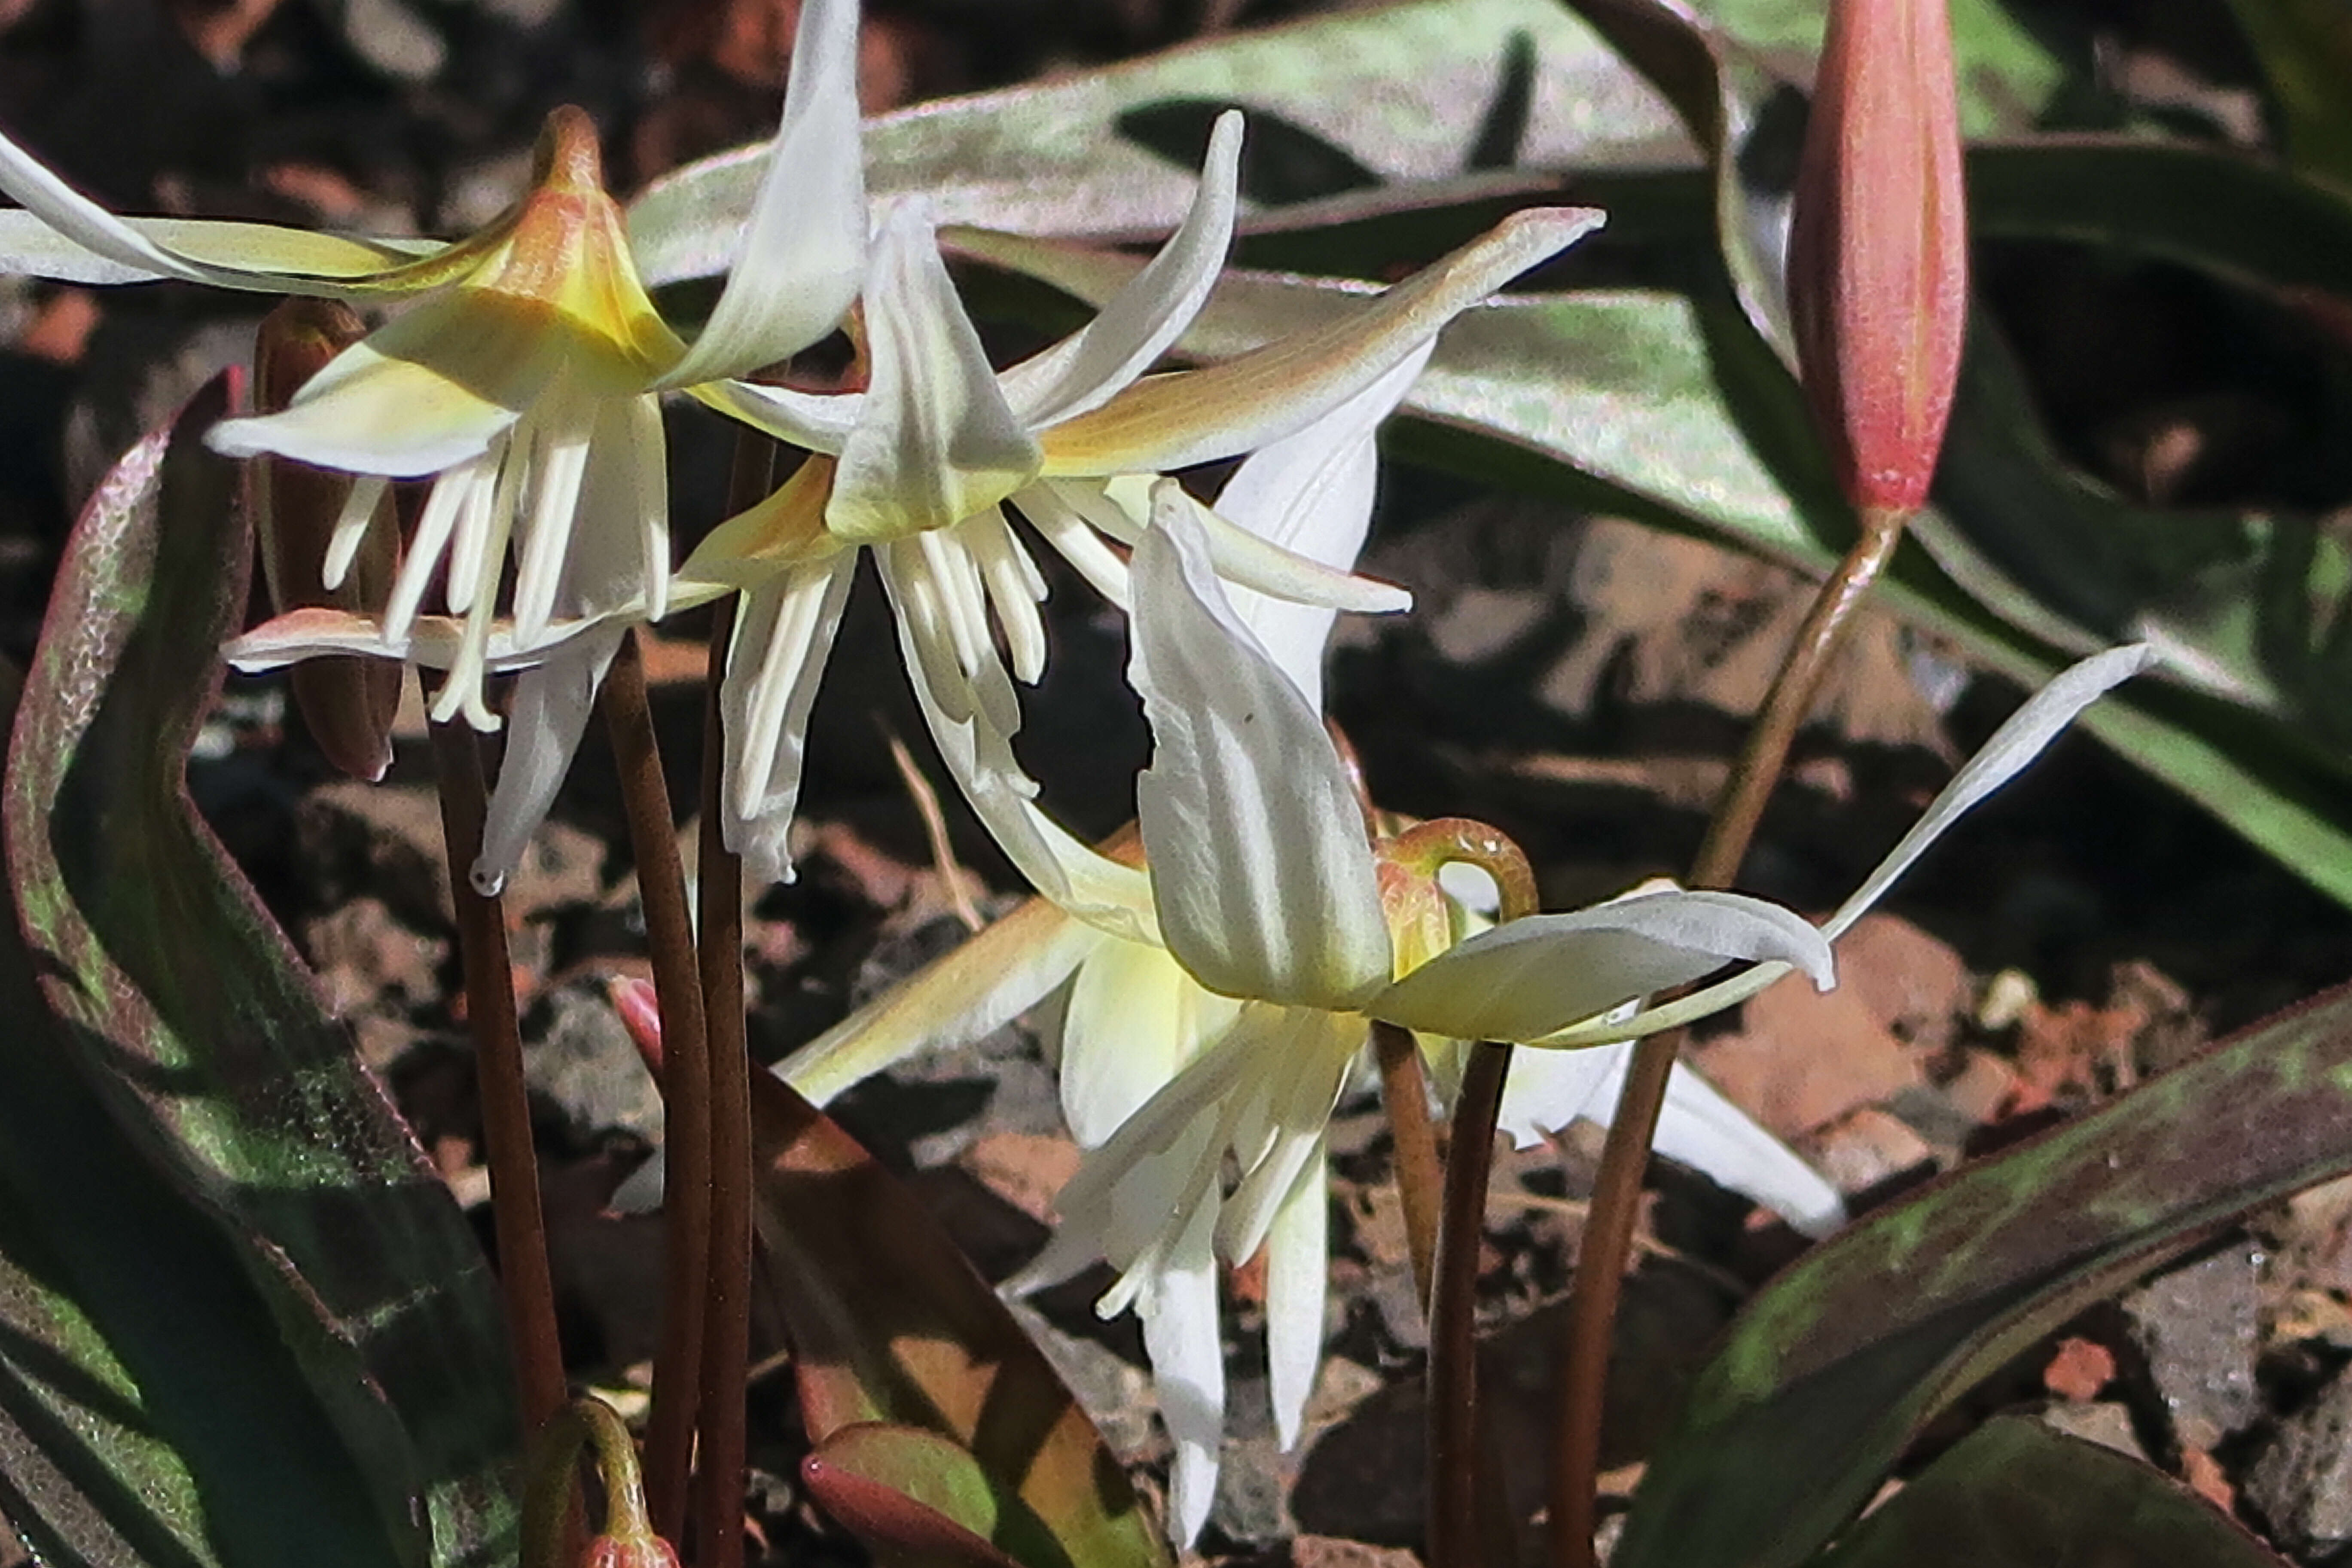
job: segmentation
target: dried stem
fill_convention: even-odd
[[[498,1276],[514,1357],[526,1445],[564,1406],[568,1393],[560,1346],[502,901],[476,892],[468,874],[479,853],[487,805],[477,738],[471,730],[457,722],[432,726],[440,807],[466,992],[468,1030],[474,1042],[499,1262]]]
[[[719,601],[709,639],[698,851],[699,973],[710,1062],[711,1235],[699,1403],[700,1457],[695,1502],[704,1568],[741,1568],[741,1514],[746,1485],[746,1398],[752,1241],[752,1140],[742,961],[742,879],[740,858],[725,844],[723,711],[719,692],[737,614],[733,600]],[[730,496],[730,513],[745,510],[769,493],[773,443],[747,432],[739,439]]]
[[[600,705],[619,774],[645,920],[662,1030],[667,1134],[664,1141],[665,1289],[646,1447],[646,1489],[656,1531],[672,1542],[683,1538],[698,1406],[712,1206],[711,1068],[694,935],[667,782],[654,728],[638,634],[633,630],[624,641],[603,688]]]
[[[1375,1020],[1371,1030],[1381,1081],[1382,1099],[1391,1130],[1398,1185],[1417,1296],[1425,1321],[1431,1310],[1438,1231],[1444,1198],[1444,1174],[1428,1105],[1428,1091],[1418,1043],[1409,1029]]]
[[[1550,1510],[1554,1568],[1593,1568],[1602,1415],[1614,1318],[1635,1227],[1642,1181],[1682,1035],[1670,1030],[1641,1040],[1634,1048],[1598,1167],[1589,1220],[1581,1237],[1569,1312]],[[1882,510],[1865,513],[1859,540],[1817,595],[1742,749],[1693,868],[1691,884],[1702,888],[1726,887],[1736,875],[1799,729],[1810,710],[1828,665],[1853,624],[1853,614],[1897,545],[1909,514]]]
[[[1427,1541],[1430,1568],[1478,1568],[1507,1559],[1507,1542],[1483,1539],[1490,1514],[1476,1412],[1475,1290],[1495,1133],[1512,1051],[1508,1045],[1484,1043],[1472,1047],[1454,1118],[1444,1176],[1444,1215],[1437,1247],[1434,1290],[1430,1300],[1429,1456],[1432,1481]]]

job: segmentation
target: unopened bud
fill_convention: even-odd
[[[289,459],[266,455],[256,459],[255,509],[264,574],[275,612],[324,606],[368,616],[381,612],[391,592],[399,564],[399,537],[386,482],[316,468]],[[391,763],[391,731],[404,671],[400,662],[339,655],[301,661],[290,671],[294,700],[321,752],[340,770],[370,782],[381,777]],[[281,412],[303,384],[343,350],[365,336],[365,326],[350,308],[334,301],[299,298],[285,300],[264,320],[257,350],[256,391],[260,414]]]
[[[600,1535],[590,1541],[581,1558],[581,1568],[680,1568],[678,1556],[667,1542],[647,1531],[623,1535]]]
[[[1958,374],[1967,309],[1967,235],[1952,38],[1945,0],[1832,0],[1796,188],[1787,269],[1790,310],[1804,387],[1848,500],[1861,511],[1909,514],[1925,501],[1943,439]]]

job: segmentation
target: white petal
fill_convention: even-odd
[[[750,372],[791,356],[834,331],[856,296],[864,267],[867,226],[857,103],[858,8],[855,0],[805,0],[800,11],[782,121],[749,216],[732,248],[727,282],[705,328],[662,384],[675,387]]]
[[[1223,1424],[1224,1372],[1217,1273],[1209,1238],[1217,1210],[1205,1205],[1193,1215],[1160,1265],[1149,1293],[1150,1309],[1141,1313],[1145,1345],[1162,1415],[1174,1448],[1171,1470],[1168,1535],[1177,1551],[1188,1550],[1206,1521],[1214,1498]]]
[[[827,521],[828,529],[844,539],[876,542],[952,524],[1006,497],[1034,475],[1040,458],[1037,445],[1003,399],[979,338],[940,257],[930,216],[923,203],[908,201],[895,205],[880,230],[864,299],[871,375],[862,419],[842,446]]]
[[[1801,1233],[1818,1237],[1835,1230],[1845,1219],[1843,1201],[1835,1187],[1693,1069],[1678,1062],[1670,1079],[1654,1145],[1659,1152],[1706,1173],[1721,1185],[1785,1216]],[[1562,1053],[1522,1053],[1514,1065],[1532,1059],[1556,1060]]]
[[[702,383],[690,389],[696,397],[728,415],[791,445],[825,455],[837,455],[864,416],[865,393],[821,394],[737,381]]]
[[[1132,683],[1144,699],[1154,739],[1152,764],[1138,782],[1138,814],[1164,940],[1184,966],[1213,991],[1321,1008],[1353,1009],[1380,989],[1391,974],[1391,951],[1360,805],[1319,717],[1236,622],[1213,576],[1200,528],[1171,481],[1152,529],[1136,550]]]
[[[1215,122],[1199,188],[1185,218],[1154,258],[1108,301],[1099,314],[1078,332],[1005,372],[1001,380],[1007,399],[1029,428],[1035,429],[1091,411],[1139,378],[1176,342],[1204,303],[1230,249],[1237,202],[1243,115],[1228,110]]]
[[[982,678],[1003,684],[1003,692],[942,693],[935,667],[942,663],[922,630],[899,550],[877,551],[875,556],[894,608],[901,651],[911,687],[944,762],[970,805],[1013,865],[1041,893],[1068,911],[1114,935],[1145,942],[1158,942],[1149,879],[1139,868],[1117,863],[1077,840],[1035,807],[1033,787],[1013,755],[1010,732],[988,721],[986,715],[1012,700],[1007,679],[992,661]]]
[[[789,832],[802,783],[807,722],[854,577],[855,556],[846,554],[813,565],[794,568],[744,596],[720,690],[725,788],[725,833],[729,846],[743,858],[747,878],[754,887],[790,879]]]
[[[1230,1022],[1233,1005],[1202,991],[1162,948],[1104,937],[1078,969],[1063,1019],[1060,1041],[1060,1095],[1066,1121],[1081,1148],[1101,1145],[1196,1054],[1203,1035]],[[1217,1018],[1201,1017],[1213,1005]]]
[[[1285,1450],[1297,1446],[1321,1358],[1328,1271],[1328,1226],[1330,1197],[1326,1140],[1319,1139],[1277,1212],[1266,1238],[1265,1308],[1271,1400],[1278,1441]]]
[[[1577,912],[1527,917],[1468,939],[1381,993],[1366,1008],[1374,1016],[1421,1031],[1459,1039],[1531,1041],[1639,997],[1690,983],[1731,962],[1779,961],[1800,967],[1825,990],[1834,980],[1830,944],[1815,928],[1784,908],[1737,895],[1710,892],[1665,892],[1626,898]]]
[[[1226,520],[1308,560],[1342,571],[1351,571],[1368,531],[1376,492],[1377,458],[1374,431],[1407,393],[1426,363],[1433,342],[1381,378],[1306,428],[1250,456],[1220,491],[1215,510]],[[1230,595],[1237,616],[1257,637],[1276,664],[1297,684],[1312,708],[1322,708],[1322,659],[1335,611],[1236,586]]]
[[[338,355],[301,388],[286,409],[273,415],[221,421],[207,435],[207,445],[229,457],[274,454],[331,468],[404,479],[436,473],[480,454],[531,405],[564,361],[566,339],[524,312],[489,308],[467,289],[425,302]]]
[[[1285,599],[1354,612],[1382,613],[1409,609],[1412,595],[1402,588],[1326,565],[1270,542],[1186,494],[1183,499],[1204,531],[1216,574],[1227,582]],[[1162,482],[1157,475],[1125,475],[1107,481],[1048,480],[1054,490],[1108,536],[1131,546],[1139,542],[1160,501]]]
[[[0,213],[0,263],[5,269],[68,281],[107,284],[167,278],[253,291],[341,297],[368,292],[367,280],[415,259],[411,247],[397,241],[381,245],[266,225],[123,219],[80,194],[12,140],[0,134],[0,191],[24,205],[25,213]],[[176,230],[192,239],[212,238],[226,254],[246,252],[267,261],[263,266],[224,265],[170,243]]]
[[[2081,711],[2115,686],[2158,663],[2157,652],[2146,643],[2108,649],[2069,667],[2032,695],[1962,768],[1888,856],[1825,925],[1832,939],[1847,931],[1955,820],[2030,763]]]
[[[471,870],[471,881],[485,897],[496,896],[512,872],[562,784],[595,703],[597,690],[627,628],[621,624],[608,624],[517,678],[509,707],[510,731],[488,809],[480,854]]]
[[[776,1066],[777,1074],[819,1107],[870,1075],[922,1051],[952,1050],[984,1037],[1044,1000],[1084,962],[1111,944],[1133,949],[1076,920],[1043,899],[1034,899],[910,976],[907,976]]]
[[[1060,425],[1045,434],[1047,473],[1062,476],[1171,470],[1249,452],[1299,429],[1370,384],[1428,342],[1456,315],[1600,226],[1601,214],[1575,209],[1531,209],[1513,215],[1490,233],[1384,292],[1340,321],[1288,336],[1246,354],[1199,369],[1148,377],[1093,412]]]
[[[1118,610],[1128,612],[1131,605],[1129,574],[1127,560],[1107,546],[1091,523],[1048,482],[1026,486],[1010,499],[1045,541]]]
[[[1235,1127],[1236,1157],[1244,1163],[1243,1175],[1226,1203],[1219,1222],[1218,1245],[1222,1255],[1239,1265],[1263,1246],[1270,1225],[1308,1162],[1318,1156],[1334,1106],[1367,1037],[1361,1017],[1299,1010],[1295,1015],[1300,1027],[1284,1047],[1289,1057],[1279,1075],[1268,1073],[1265,1096],[1247,1109],[1265,1116],[1262,1125]]]

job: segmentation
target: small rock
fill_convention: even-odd
[[[2146,1462],[2147,1458],[2135,1433],[2128,1410],[2122,1404],[2106,1402],[2084,1404],[2058,1403],[2043,1412],[2041,1418],[2045,1425],[2063,1434],[2095,1444]]]
[[[2352,1541],[2352,1378],[2339,1376],[2325,1390],[2315,1403],[2287,1421],[2244,1476],[2244,1495],[2261,1512],[2275,1542],[2296,1553],[2324,1553]]]
[[[1892,915],[1874,913],[1863,917],[1836,945],[1840,990],[1851,989],[1880,1023],[1901,1041],[1941,1051],[1951,1043],[1958,1020],[1970,1012],[1971,986],[1967,968],[1956,950],[1915,925]]]
[[[598,984],[578,981],[552,990],[534,1010],[532,1037],[525,1053],[526,1079],[532,1094],[560,1110],[573,1136],[584,1146],[614,1131],[630,1133],[648,1143],[658,1143],[664,1124],[663,1101],[626,1029]]]
[[[1858,995],[1843,987],[1823,994],[1799,976],[1790,976],[1749,1001],[1735,1031],[1708,1039],[1691,1050],[1692,1060],[1717,1087],[1780,1137],[1792,1140],[1925,1080],[1917,1060]]]
[[[1412,1552],[1403,1548],[1380,1547],[1355,1541],[1302,1533],[1292,1542],[1290,1551],[1291,1568],[1420,1568],[1420,1559]]]
[[[2262,1253],[2251,1242],[2240,1240],[2208,1257],[2162,1275],[2121,1300],[2181,1445],[2209,1449],[2260,1415],[2263,1405],[2254,1378],[2260,1334]]]
[[[1815,1163],[1841,1191],[1850,1195],[1865,1192],[1905,1172],[1935,1163],[1935,1151],[1913,1128],[1893,1114],[1866,1106],[1807,1139]]]

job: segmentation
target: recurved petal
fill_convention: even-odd
[[[1117,941],[1036,897],[924,968],[903,979],[779,1064],[775,1071],[819,1107],[874,1073],[922,1052],[954,1049],[984,1037],[1043,1000],[1068,979],[1080,963]]]
[[[109,284],[166,278],[252,291],[346,297],[411,291],[445,282],[471,258],[472,247],[445,268],[438,258],[457,248],[426,242],[360,240],[273,226],[183,219],[124,219],[78,192],[11,139],[0,134],[0,191],[24,205],[23,213],[0,213],[0,268],[68,281]]]
[[[871,378],[860,421],[843,444],[826,525],[835,534],[861,542],[878,542],[948,526],[1000,501],[1035,475],[1040,457],[1036,444],[1003,398],[979,338],[940,257],[932,220],[923,203],[908,200],[895,206],[880,228],[864,300]]]
[[[1727,963],[1777,961],[1801,969],[1824,989],[1833,983],[1833,960],[1823,934],[1790,910],[1760,900],[1718,892],[1662,892],[1622,899],[1580,911],[1527,917],[1470,938],[1388,987],[1366,1005],[1372,1016],[1430,1034],[1465,1040],[1535,1041],[1569,1025],[1603,1014],[1630,1001],[1694,981]]]
[[[571,643],[516,679],[509,711],[509,734],[485,820],[481,850],[471,870],[471,881],[483,897],[495,897],[513,871],[564,780],[595,703],[598,689],[628,628],[620,623],[608,623]]]
[[[222,421],[206,437],[214,449],[236,458],[268,453],[341,470],[407,479],[438,472],[480,454],[521,416],[563,363],[567,337],[552,317],[500,297],[463,289],[424,303],[340,354],[305,385],[284,412]]]
[[[864,416],[865,393],[822,394],[734,380],[700,383],[688,388],[690,394],[717,410],[793,446],[821,454],[837,455]]]
[[[1213,1204],[1199,1208],[1155,1268],[1156,1277],[1140,1294],[1139,1308],[1157,1396],[1174,1451],[1171,1468],[1167,1533],[1179,1552],[1189,1549],[1207,1521],[1215,1490],[1223,1425],[1225,1385],[1217,1271],[1210,1237],[1216,1212]]]
[[[407,635],[389,637],[376,618],[321,605],[289,610],[225,645],[223,658],[240,670],[253,673],[275,669],[309,658],[355,655],[409,661],[427,668],[447,668],[456,658],[464,636],[464,622],[446,616],[416,616]],[[508,673],[537,665],[583,637],[594,637],[610,625],[641,618],[638,606],[624,605],[602,615],[552,623],[537,638],[518,639],[510,623],[498,622],[489,632],[482,665],[490,673]]]
[[[1959,771],[1906,836],[1824,926],[1832,940],[1851,928],[1945,830],[1982,799],[2024,768],[2091,703],[2121,682],[2157,665],[2160,658],[2151,645],[2133,644],[2107,650],[2071,665],[2028,699]]]
[[[1230,1022],[1235,1004],[1201,989],[1165,950],[1153,945],[1120,941],[1097,934],[1097,942],[1078,969],[1064,1014],[1060,1037],[1059,1089],[1066,1122],[1082,1148],[1101,1144],[1199,1052],[1203,1040]]]
[[[1436,335],[1452,318],[1601,225],[1599,212],[1566,208],[1530,210],[1513,215],[1494,231],[1373,299],[1349,318],[1203,368],[1149,376],[1095,410],[1044,433],[1045,472],[1058,476],[1173,470],[1247,452],[1291,434],[1371,383]]]
[[[823,338],[837,325],[856,294],[865,261],[867,226],[856,87],[858,8],[855,0],[806,0],[800,12],[782,122],[749,217],[730,254],[728,279],[706,327],[661,384],[677,386],[745,374],[786,358]]]
[[[791,879],[789,833],[802,784],[806,725],[854,577],[855,557],[845,555],[794,569],[746,596],[721,682],[725,833],[729,846],[743,858],[747,878],[757,885]]]
[[[1353,789],[1318,714],[1235,619],[1212,571],[1204,538],[1173,481],[1163,486],[1151,529],[1136,550],[1130,680],[1143,698],[1154,742],[1151,765],[1137,783],[1138,816],[1164,942],[1182,964],[1208,988],[1231,995],[1328,1009],[1355,1009],[1382,987],[1391,973],[1391,952],[1371,853]]]
[[[1197,195],[1183,221],[1153,259],[1110,299],[1097,316],[1079,331],[1005,372],[1001,382],[1008,402],[1032,430],[1091,412],[1143,374],[1172,345],[1198,313],[1221,271],[1231,243],[1236,207],[1243,115],[1229,110],[1216,121]]]
[[[1329,1266],[1328,1231],[1330,1199],[1327,1137],[1318,1139],[1276,1216],[1266,1238],[1266,1325],[1270,1394],[1278,1443],[1286,1449],[1295,1447],[1301,1435],[1305,1409],[1320,1363]]]
[[[1242,464],[1219,494],[1215,510],[1230,521],[1277,546],[1339,571],[1351,571],[1368,531],[1377,488],[1376,426],[1393,410],[1425,364],[1432,343],[1411,355],[1381,378],[1308,426],[1255,453]],[[1323,656],[1336,611],[1237,585],[1228,591],[1235,613],[1318,711],[1322,708]]]
[[[1186,494],[1181,498],[1202,528],[1215,574],[1226,582],[1288,601],[1359,613],[1388,613],[1409,609],[1412,599],[1407,590],[1328,565],[1271,542]],[[1044,487],[1107,535],[1131,547],[1141,541],[1163,484],[1156,474],[1122,475],[1110,480],[1063,479],[1044,481]]]

